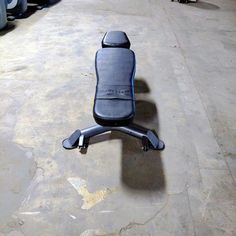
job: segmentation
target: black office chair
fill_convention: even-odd
[[[6,0],[1,0],[0,3],[0,30],[6,27],[7,23],[7,14],[6,12],[7,4]]]

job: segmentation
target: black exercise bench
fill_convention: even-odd
[[[153,131],[147,129],[139,126],[132,123],[135,113],[134,81],[135,71],[135,53],[130,49],[130,42],[126,34],[120,31],[112,31],[107,33],[106,33],[102,41],[102,49],[97,51],[95,61],[97,80],[96,92],[94,102],[93,115],[97,125],[81,130],[77,130],[68,138],[63,141],[63,147],[67,149],[73,149],[78,147],[82,149],[87,148],[91,137],[110,131],[119,131],[140,139],[142,140],[143,150],[146,151],[149,149],[158,150],[163,150],[165,146],[164,144]]]

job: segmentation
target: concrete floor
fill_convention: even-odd
[[[92,236],[96,235],[167,236],[236,236],[236,73],[236,0],[209,0],[195,4],[184,5],[165,0],[115,0],[62,0],[57,5],[32,13],[28,18],[14,21],[10,30],[1,33],[0,42],[0,141],[0,236]],[[136,122],[157,130],[159,135],[166,143],[166,149],[162,152],[151,151],[144,154],[140,148],[140,144],[136,139],[116,133],[108,134],[97,139],[90,145],[86,155],[81,154],[78,150],[67,151],[62,148],[61,141],[77,128],[83,128],[93,124],[92,110],[96,79],[94,71],[94,56],[104,34],[107,30],[122,30],[127,32],[137,59],[136,83],[135,85],[137,104]]]

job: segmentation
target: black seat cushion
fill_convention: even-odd
[[[96,54],[95,63],[97,79],[97,84],[95,97],[94,104],[93,114],[96,122],[101,125],[108,126],[117,126],[128,125],[132,120],[134,116],[135,112],[134,89],[135,61],[135,56],[134,52],[128,49],[120,48],[104,48],[99,50]]]
[[[102,41],[102,46],[103,48],[110,47],[127,48],[129,49],[130,47],[130,42],[125,32],[119,31],[110,31],[105,34]]]

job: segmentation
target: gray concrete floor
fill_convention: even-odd
[[[54,6],[36,12],[26,19],[16,20],[12,29],[1,33],[0,42],[0,141],[0,236],[54,236],[74,235],[87,236],[102,235],[207,236],[236,235],[236,53],[236,0],[209,0],[195,4],[184,5],[165,0],[121,0],[117,1],[107,0],[63,0]],[[77,128],[82,128],[93,124],[92,109],[96,80],[94,70],[94,56],[104,33],[109,30],[122,30],[127,32],[137,57],[136,85],[137,112],[136,122],[151,128],[155,128],[166,144],[165,152],[151,151],[143,154],[138,141],[127,136],[115,133],[106,135],[94,140],[86,155],[82,155],[79,150],[67,151],[62,148],[61,141]]]

